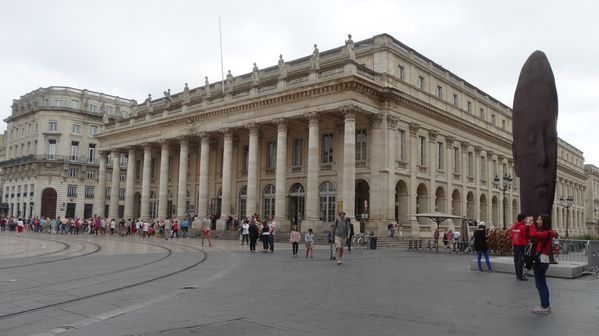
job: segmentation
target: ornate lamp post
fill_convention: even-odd
[[[566,200],[562,195],[559,200],[561,206],[565,208],[566,210],[566,239],[570,238],[569,237],[569,211],[568,211],[574,204],[574,198],[571,196],[567,196]]]
[[[500,190],[503,194],[502,202],[503,206],[503,229],[506,229],[506,205],[504,201],[506,197],[505,198],[506,191],[507,191],[511,188],[513,179],[511,176],[507,175],[504,176],[502,180],[504,181],[500,185],[501,179],[496,175],[493,181],[493,185],[496,189]]]

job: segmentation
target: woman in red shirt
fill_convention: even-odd
[[[545,275],[550,263],[549,256],[551,254],[552,244],[552,240],[555,236],[555,232],[551,228],[551,219],[549,215],[545,214],[540,214],[537,219],[535,225],[531,225],[529,233],[530,237],[536,240],[535,253],[539,255],[540,263],[534,266],[535,284],[540,296],[541,306],[532,308],[532,312],[537,314],[548,315],[551,313],[549,298],[549,290],[547,284]]]

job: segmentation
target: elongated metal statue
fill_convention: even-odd
[[[557,132],[558,100],[554,76],[546,55],[540,51],[536,51],[531,54],[522,67],[514,97],[513,108],[513,154],[516,174],[520,179],[520,193],[521,213],[535,217],[542,213],[551,215],[555,195],[557,166]]]

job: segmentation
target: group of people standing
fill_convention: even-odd
[[[263,248],[261,252],[265,253],[269,252],[274,253],[274,246],[277,228],[277,224],[273,217],[271,217],[267,220],[261,220],[259,214],[255,214],[249,218],[244,219],[240,227],[241,245],[249,244],[250,252],[256,252],[256,245],[258,240],[261,240]]]

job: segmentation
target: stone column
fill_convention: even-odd
[[[120,162],[121,154],[119,150],[112,150],[112,173],[111,190],[109,212],[109,220],[114,219],[118,221],[119,213],[118,209],[119,207],[119,200],[120,178]]]
[[[169,143],[166,139],[161,142],[161,149],[160,172],[159,191],[158,218],[162,220],[166,219],[167,214],[168,196],[168,182],[169,160]]]
[[[386,184],[387,196],[386,194],[387,207],[386,218],[388,223],[390,222],[397,223],[395,216],[395,199],[396,187],[395,178],[397,155],[397,144],[398,138],[397,128],[398,118],[387,114],[387,129],[388,135],[387,139],[388,147],[387,155],[388,157],[386,161],[388,165],[387,169],[387,177],[382,182]]]
[[[462,156],[462,167],[461,171],[462,189],[462,214],[464,217],[468,217],[468,202],[467,198],[468,192],[467,186],[468,182],[468,174],[469,166],[468,155],[468,151],[470,144],[467,142],[462,141],[460,145]]]
[[[418,198],[417,189],[418,185],[417,181],[418,167],[418,148],[419,144],[418,133],[420,126],[419,124],[412,122],[409,124],[410,140],[410,184],[409,207],[411,230],[411,235],[416,238],[419,237],[419,223],[415,214],[417,214],[417,196]]]
[[[516,183],[515,178],[515,177],[511,175],[513,170],[512,165],[513,163],[511,159],[508,159],[508,169],[509,173],[512,178],[512,185],[507,194],[508,204],[506,208],[508,212],[507,217],[508,221],[507,225],[511,225],[512,223],[516,221],[516,218],[513,218],[513,199],[514,187]]]
[[[359,110],[359,107],[352,105],[347,105],[340,108],[340,110],[344,117],[344,141],[343,174],[343,209],[348,218],[355,218],[355,149],[356,145],[355,140],[355,131],[356,115]]]
[[[178,139],[180,144],[179,167],[178,179],[177,202],[177,216],[181,221],[185,218],[187,210],[187,193],[188,171],[188,166],[189,144],[187,137],[181,137]]]
[[[480,191],[481,181],[480,161],[482,160],[481,156],[482,146],[475,146],[474,162],[475,167],[474,172],[474,176],[473,176],[476,188],[475,201],[475,216],[479,222],[482,220],[481,215],[480,201],[481,193]],[[486,221],[488,222],[489,215],[488,213]],[[490,201],[487,195],[487,201],[490,202]]]
[[[510,226],[508,223],[507,213],[505,213],[505,224],[504,221],[504,207],[508,207],[507,206],[504,201],[504,193],[507,197],[509,190],[505,192],[500,192],[498,205],[499,207],[498,212],[499,216],[499,223],[500,223],[499,227],[503,227],[504,225],[509,228]],[[500,180],[500,184],[503,188],[503,178],[506,174],[503,169],[503,162],[504,158],[502,155],[498,155],[497,163],[498,165],[498,176]]]
[[[458,165],[458,162],[455,162],[453,154],[453,144],[455,140],[452,136],[445,136],[446,154],[446,165],[445,167],[447,179],[446,206],[446,213],[453,214],[453,183],[454,165]],[[452,222],[456,225],[460,222],[456,220]],[[458,215],[464,215],[459,213],[458,213]]]
[[[319,170],[319,156],[320,152],[319,143],[320,138],[319,125],[319,115],[315,112],[305,114],[309,124],[308,145],[307,176],[306,196],[305,200],[306,216],[306,222],[313,224],[310,226],[314,227],[319,220]],[[303,231],[309,229],[310,224],[301,226]]]
[[[105,196],[106,182],[107,160],[107,155],[106,151],[98,151],[99,159],[98,185],[94,195],[95,199],[94,211],[96,216],[103,217],[105,216]],[[37,191],[36,194],[41,194],[41,191]]]
[[[431,212],[437,211],[436,207],[437,169],[438,171],[437,158],[438,151],[437,144],[437,139],[439,132],[434,129],[430,129],[428,133],[429,133],[429,165],[428,163],[430,180],[429,201],[429,207]],[[431,225],[434,224],[431,220]],[[434,228],[430,231],[433,232]]]
[[[495,176],[493,173],[493,161],[492,159],[495,154],[491,151],[487,151],[487,158],[486,156],[487,164],[487,173],[486,177],[487,181],[487,187],[489,191],[488,194],[487,206],[488,206],[487,212],[489,221],[496,228],[502,228],[495,221],[493,217],[493,208],[492,199],[494,194],[497,190],[493,185],[493,180]],[[497,218],[498,222],[501,218]],[[498,204],[499,207],[499,201]]]
[[[233,133],[228,127],[222,130],[224,139],[223,146],[222,180],[222,188],[221,217],[218,222],[219,227],[216,229],[224,230],[227,217],[231,214],[231,197],[232,175],[232,157],[233,137]]]
[[[205,217],[208,213],[208,186],[209,164],[209,143],[210,139],[208,133],[200,133],[200,140],[201,143],[200,148],[200,152],[198,192],[199,196],[197,210],[198,216]]]
[[[277,124],[277,136],[276,171],[276,180],[275,189],[276,193],[275,200],[275,217],[281,229],[290,231],[289,225],[291,225],[286,213],[287,191],[287,146],[288,124],[287,120],[283,119],[277,119],[273,121]]]
[[[150,213],[149,214],[150,191],[151,169],[151,153],[152,149],[151,144],[145,142],[144,147],[144,155],[143,164],[142,181],[141,204],[140,217],[148,220]]]
[[[125,206],[124,209],[124,219],[133,219],[134,213],[133,214],[134,203],[135,185],[134,187],[136,157],[135,153],[136,149],[133,145],[128,148],[128,160],[126,176]]]
[[[370,119],[371,133],[368,143],[369,147],[369,157],[367,157],[369,163],[370,179],[370,190],[380,192],[370,192],[369,209],[369,224],[366,230],[382,233],[387,223],[383,224],[386,218],[386,208],[387,204],[386,200],[388,188],[387,187],[387,174],[384,175],[380,172],[387,166],[384,152],[386,151],[388,144],[384,139],[383,118],[382,114],[373,114]]]
[[[247,180],[247,195],[246,214],[248,217],[253,215],[257,210],[257,197],[258,161],[258,140],[259,130],[256,124],[251,123],[246,126],[249,131],[248,165]]]

